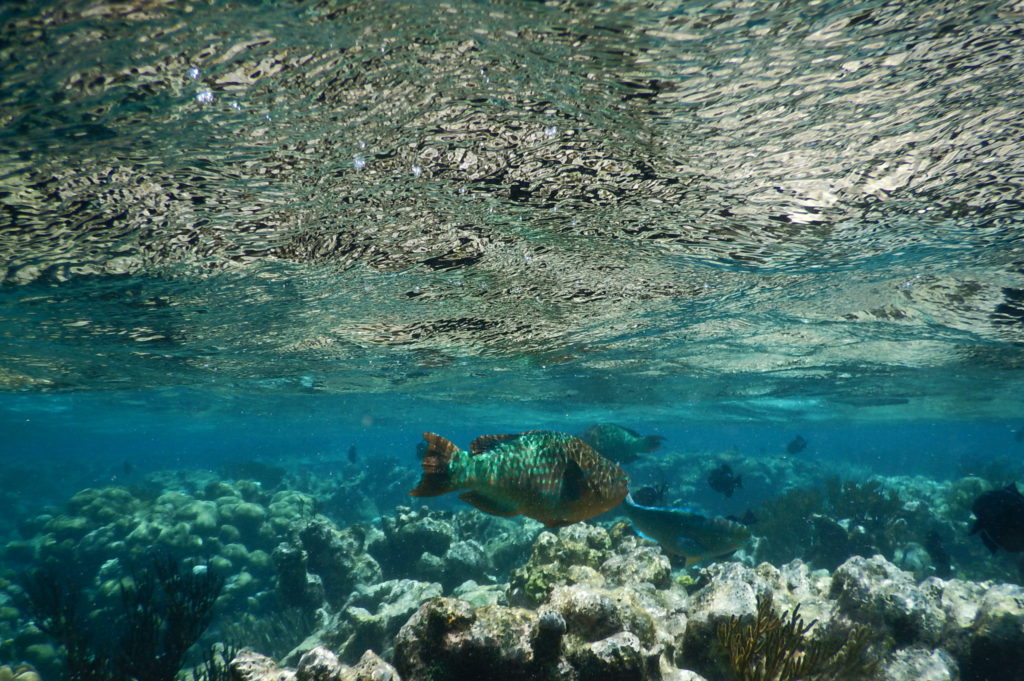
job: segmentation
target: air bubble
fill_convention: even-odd
[[[358,171],[364,169],[366,165],[366,159],[362,154],[354,156],[353,160],[353,164],[354,168]]]
[[[203,104],[211,104],[214,100],[214,93],[210,90],[202,90],[197,93],[195,97],[197,101]]]

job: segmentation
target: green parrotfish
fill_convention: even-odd
[[[684,509],[642,506],[635,503],[631,496],[626,496],[624,509],[638,533],[645,538],[658,542],[666,551],[685,558],[687,567],[704,560],[734,552],[750,539],[750,532],[744,525],[725,518],[704,516]]]
[[[618,463],[630,463],[640,458],[640,454],[649,453],[658,449],[664,437],[656,435],[644,436],[634,430],[610,423],[590,425],[579,437],[604,456]]]
[[[465,489],[460,499],[489,514],[508,517],[522,514],[535,519],[550,527],[566,525],[586,520],[618,505],[627,495],[628,476],[618,465],[602,456],[586,443],[573,435],[548,431],[530,431],[516,434],[482,436],[473,441],[468,452],[461,450],[445,438],[432,433],[422,435],[427,444],[422,457],[423,472],[419,485],[409,494],[420,497],[437,496]]]

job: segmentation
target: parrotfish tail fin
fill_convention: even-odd
[[[659,435],[649,435],[644,437],[643,444],[643,453],[649,453],[658,449],[665,438]]]
[[[423,473],[418,486],[409,493],[411,496],[424,497],[439,496],[456,490],[452,485],[450,466],[452,454],[459,451],[455,445],[441,436],[431,433],[424,433],[423,437],[427,445],[422,458]]]

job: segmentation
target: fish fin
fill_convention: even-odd
[[[993,555],[997,552],[999,548],[1001,548],[999,544],[992,538],[987,530],[983,530],[980,535],[983,543],[990,551]]]
[[[982,529],[980,520],[976,519],[972,525],[971,529],[968,533],[968,535],[973,535],[978,532]]]
[[[659,435],[648,435],[643,438],[643,453],[649,453],[658,449],[665,438]]]
[[[431,433],[424,433],[423,437],[427,444],[427,449],[423,452],[422,463],[423,472],[418,486],[408,493],[412,496],[423,497],[439,496],[454,491],[451,481],[450,464],[453,453],[460,451],[453,443],[438,435]]]
[[[549,529],[553,528],[567,526],[575,523],[574,521],[568,520],[556,520],[554,521],[544,521],[545,527]]]
[[[653,542],[658,543],[656,539],[639,529],[635,523],[632,523],[634,531],[640,537]]]
[[[580,465],[575,461],[570,459],[566,464],[563,476],[560,494],[560,500],[566,502],[576,501],[583,496],[586,486],[586,477],[584,472]]]
[[[483,494],[478,492],[471,491],[459,495],[460,499],[480,510],[489,514],[504,517],[512,517],[520,514],[519,510]]]
[[[520,437],[523,434],[500,434],[496,435],[486,435],[480,436],[473,440],[470,445],[470,453],[475,456],[488,451],[503,442]]]

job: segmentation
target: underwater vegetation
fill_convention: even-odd
[[[910,515],[896,491],[884,488],[877,479],[861,482],[830,477],[821,488],[796,488],[764,503],[757,515],[761,521],[756,532],[765,538],[758,546],[757,559],[780,563],[799,557],[817,566],[833,569],[852,555],[870,556],[879,553],[891,557],[898,540],[904,536]]]
[[[728,659],[728,663],[737,681],[841,681],[867,678],[873,666],[866,653],[869,640],[869,628],[855,625],[845,638],[828,640],[824,639],[811,640],[806,636],[816,624],[815,620],[805,623],[799,612],[799,604],[787,615],[780,616],[774,612],[772,594],[760,594],[757,598],[757,612],[752,622],[745,624],[740,617],[734,616],[718,625],[717,638]]]
[[[69,583],[64,573],[51,565],[30,572],[24,584],[29,607],[38,626],[60,644],[65,652],[64,663],[67,678],[74,681],[121,681],[125,679],[140,681],[173,681],[181,668],[186,653],[198,640],[211,621],[213,607],[224,586],[223,578],[204,570],[194,570],[192,566],[166,556],[156,559],[146,568],[132,571],[130,580],[121,583],[120,608],[99,617],[87,613],[86,608],[92,609],[83,587]]]

